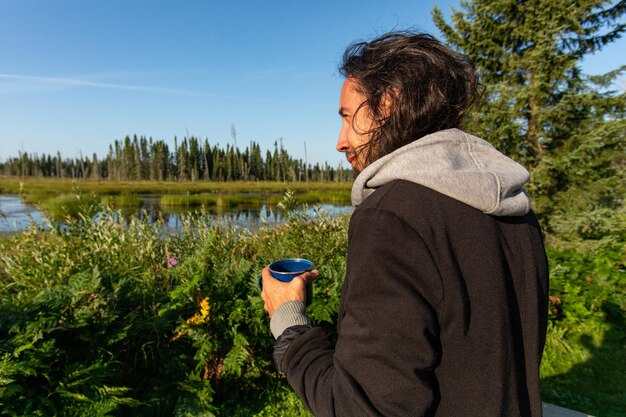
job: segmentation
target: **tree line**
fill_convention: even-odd
[[[305,161],[291,157],[282,145],[282,140],[274,142],[273,150],[267,150],[264,156],[259,144],[253,141],[242,152],[238,147],[227,144],[225,148],[210,144],[206,138],[203,142],[196,137],[183,138],[179,143],[175,137],[173,150],[164,140],[155,140],[141,136],[133,135],[133,137],[127,136],[122,140],[116,140],[110,145],[106,157],[100,159],[95,152],[91,157],[63,158],[60,151],[53,155],[20,152],[19,157],[12,157],[0,164],[0,174],[9,176],[107,180],[127,181],[140,180],[175,181],[287,181],[291,182],[304,181],[348,181],[353,178],[352,171],[342,166],[332,167],[328,164],[310,164]]]

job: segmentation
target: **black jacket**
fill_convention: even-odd
[[[494,217],[422,186],[405,181],[393,181],[381,187],[355,210],[350,223],[348,261],[338,322],[338,340],[334,343],[328,333],[319,327],[298,326],[289,329],[276,341],[275,360],[290,384],[316,416],[541,416],[539,369],[547,322],[548,269],[539,227],[532,212],[522,217]]]

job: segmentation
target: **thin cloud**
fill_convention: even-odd
[[[0,73],[0,78],[12,80],[48,84],[69,87],[87,87],[118,90],[173,94],[196,95],[201,95],[201,93],[186,90],[162,87],[157,87],[138,85],[133,85],[98,82],[86,80],[68,78],[48,77],[16,74],[4,73]]]
[[[5,90],[4,92],[18,93],[31,92],[50,92],[58,89],[82,87],[124,91],[146,92],[150,93],[183,95],[228,100],[269,103],[280,102],[284,100],[268,97],[243,97],[234,95],[210,93],[199,91],[193,91],[173,88],[111,83],[92,81],[83,79],[26,75],[9,73],[0,73],[0,80],[4,79],[14,81],[23,84],[15,88],[11,91]],[[0,84],[0,93],[3,92]]]

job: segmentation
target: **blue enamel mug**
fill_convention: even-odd
[[[299,258],[287,258],[289,259],[284,259],[274,262],[269,265],[269,270],[272,276],[282,282],[289,282],[298,276],[313,269],[313,264],[310,260]],[[312,283],[308,283],[306,290],[306,305],[308,306],[312,300]],[[260,289],[262,290],[262,276],[260,275],[258,280]]]

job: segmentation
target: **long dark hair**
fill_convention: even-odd
[[[390,32],[369,42],[361,42],[350,45],[345,51],[342,64],[339,69],[343,76],[355,78],[357,89],[367,98],[357,111],[368,111],[375,122],[372,130],[360,133],[370,134],[370,141],[355,152],[365,152],[364,161],[368,164],[400,147],[431,133],[445,129],[459,127],[464,116],[478,97],[478,77],[473,64],[468,58],[456,52],[429,35],[409,32]]]

